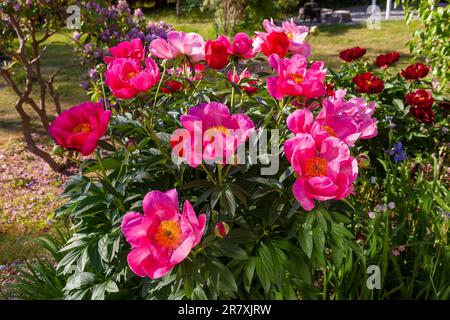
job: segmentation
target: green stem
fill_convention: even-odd
[[[161,75],[160,80],[158,84],[154,99],[153,108],[154,110],[156,107],[157,99],[160,89],[162,82],[166,72],[166,68],[164,65],[163,70],[163,71]]]
[[[218,164],[217,167],[218,165],[218,181],[219,185],[222,185],[223,181],[222,170],[223,166],[222,168],[222,164]]]
[[[234,85],[232,84],[231,98],[230,103],[230,109],[233,110],[234,101],[235,89]],[[236,66],[233,62],[233,70],[232,79],[233,81],[236,73]],[[238,79],[238,83],[237,85],[239,84],[239,80]]]
[[[215,185],[216,183],[216,182],[214,178],[207,168],[205,166],[202,162],[201,165],[203,169],[207,174],[208,176]]]
[[[102,72],[99,72],[100,76],[102,90],[104,102],[104,107],[106,111],[107,108],[107,101],[105,89],[104,85],[103,74]]]

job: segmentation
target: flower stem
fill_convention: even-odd
[[[166,68],[164,65],[163,70],[163,71],[161,75],[160,80],[158,84],[154,99],[153,108],[154,110],[156,107],[157,99],[160,89],[162,82],[166,72]]]
[[[207,168],[205,166],[202,162],[201,165],[203,169],[207,174],[208,176],[215,185],[216,183],[216,182],[214,178]]]

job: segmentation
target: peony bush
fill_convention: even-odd
[[[391,191],[385,193],[389,204],[366,216],[362,206],[368,205],[367,192],[375,199],[376,177],[368,178],[372,158],[377,158],[387,171],[396,170],[391,161],[400,162],[408,158],[401,140],[407,145],[426,130],[436,140],[442,133],[443,115],[432,110],[440,97],[433,98],[428,80],[422,80],[428,68],[421,64],[411,65],[399,74],[388,69],[401,58],[398,53],[388,53],[369,63],[361,61],[367,50],[357,47],[339,53],[346,65],[338,72],[329,71],[323,61],[310,61],[309,29],[287,20],[279,26],[266,19],[263,24],[265,31],[249,35],[239,32],[232,40],[224,35],[205,41],[199,34],[168,30],[167,37],[154,39],[147,46],[140,37],[123,41],[111,47],[96,70],[101,74],[94,84],[102,91],[102,99],[93,94],[93,102],[84,102],[63,112],[52,123],[49,131],[56,143],[67,149],[64,155],[80,165],[80,173],[70,179],[64,192],[67,201],[55,215],[68,218],[73,224],[70,238],[60,247],[55,271],[64,299],[265,299],[374,298],[375,293],[366,285],[367,269],[379,257],[373,254],[382,245],[383,260],[392,244],[377,239],[381,227],[389,234],[388,216],[395,207]],[[395,288],[398,283],[383,276],[382,283],[388,288]],[[396,256],[408,250],[395,247]],[[424,125],[437,121],[437,125],[430,128]],[[411,233],[423,231],[417,225]],[[370,218],[375,221],[370,232]]]

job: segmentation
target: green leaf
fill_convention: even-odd
[[[84,272],[78,273],[80,272],[76,272],[71,276],[69,277],[66,284],[64,288],[65,291],[69,291],[82,288],[82,287],[93,283],[95,279],[95,275],[92,273],[88,272]]]
[[[311,229],[305,229],[301,228],[298,235],[298,240],[301,248],[306,255],[310,258],[311,258],[312,251],[313,247],[313,241],[312,234],[313,234]]]
[[[255,268],[255,258],[253,257],[251,257],[247,262],[244,267],[244,274],[243,276],[244,286],[248,293],[250,291],[252,279],[253,279]]]

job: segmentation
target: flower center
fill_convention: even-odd
[[[328,136],[336,137],[336,134],[334,130],[329,126],[325,126],[327,125],[321,127],[330,135]]]
[[[290,74],[291,77],[297,84],[301,84],[304,80],[304,76],[301,74]]]
[[[179,243],[181,238],[181,229],[178,222],[173,220],[163,220],[160,224],[155,235],[155,240],[160,246],[168,248],[172,248],[176,247]]]
[[[224,134],[224,135],[228,135],[228,130],[225,126],[219,125],[218,126],[214,126],[210,128],[212,130],[220,132]]]
[[[125,79],[128,80],[135,77],[137,74],[138,73],[132,72],[129,73],[125,75]]]
[[[288,38],[288,39],[292,39],[293,37],[293,33],[291,32],[286,32],[286,34]]]
[[[72,129],[72,133],[83,133],[90,132],[91,130],[91,125],[88,123],[83,123],[78,125]]]
[[[319,176],[323,176],[327,175],[327,166],[328,162],[326,160],[319,157],[312,157],[314,158],[307,159],[306,162],[304,170],[306,176],[311,177]]]

